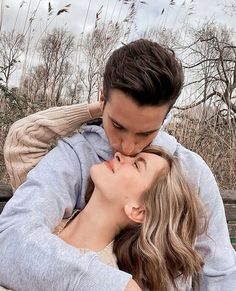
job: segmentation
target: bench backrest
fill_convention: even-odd
[[[221,195],[222,197],[224,202],[225,212],[229,230],[231,241],[233,245],[235,250],[236,250],[236,190],[223,190],[221,191]]]

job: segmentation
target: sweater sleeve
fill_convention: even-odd
[[[65,136],[70,134],[80,127],[81,124],[98,116],[91,116],[87,102],[85,103],[59,107],[54,107],[28,116],[14,123],[10,129],[4,145],[4,155],[7,171],[10,177],[11,184],[14,190],[16,189],[25,181],[27,173],[33,168],[48,151],[50,145],[56,138]]]

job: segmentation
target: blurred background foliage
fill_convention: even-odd
[[[163,23],[148,28],[144,31],[137,31],[136,22],[137,11],[144,5],[148,5],[148,1],[127,0],[115,1],[115,6],[109,20],[103,6],[96,12],[94,26],[86,29],[86,15],[82,33],[76,34],[62,26],[51,28],[53,22],[64,14],[70,13],[74,5],[68,4],[56,10],[48,0],[47,21],[40,34],[35,37],[35,29],[37,25],[40,0],[31,14],[29,12],[33,1],[23,1],[19,6],[13,28],[9,31],[3,29],[3,17],[4,9],[10,8],[5,4],[1,3],[0,40],[0,171],[0,179],[3,183],[8,181],[3,158],[3,147],[5,138],[12,123],[28,114],[54,106],[58,106],[86,101],[91,102],[98,99],[105,64],[112,51],[123,43],[127,43],[133,39],[142,37],[151,39],[173,49],[181,60],[185,71],[185,85],[181,97],[171,112],[172,120],[165,128],[177,138],[180,143],[199,154],[204,158],[215,175],[222,189],[234,189],[236,184],[236,51],[235,30],[209,18],[201,23],[191,25],[189,21],[194,12],[194,0],[189,5],[181,27],[167,28]],[[236,12],[236,1],[232,0],[223,6],[224,11],[235,18]],[[16,29],[23,10],[28,12],[23,20],[24,24],[21,32]],[[121,17],[120,12],[123,6],[127,7],[125,15]],[[170,8],[175,7],[176,1],[167,1]],[[166,10],[161,8],[160,14],[165,16]],[[21,77],[15,82],[15,72]],[[87,14],[91,6],[90,0],[87,9]],[[183,1],[182,6],[187,4]]]

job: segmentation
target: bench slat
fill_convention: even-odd
[[[8,184],[0,184],[0,200],[2,201],[6,201],[12,197],[13,193],[11,186]]]
[[[2,211],[6,203],[7,202],[4,202],[0,201],[0,215]]]
[[[227,221],[236,221],[236,204],[230,204],[226,203],[224,204],[226,216]]]
[[[234,190],[222,190],[220,191],[222,198],[224,202],[225,203],[236,204],[236,189]]]
[[[228,227],[231,239],[232,238],[236,238],[236,223],[231,223],[233,224],[229,223],[228,222]]]

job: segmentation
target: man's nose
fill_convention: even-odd
[[[131,156],[135,154],[135,150],[136,146],[135,138],[131,135],[125,135],[122,140],[121,145],[121,149],[123,154],[129,156]]]

